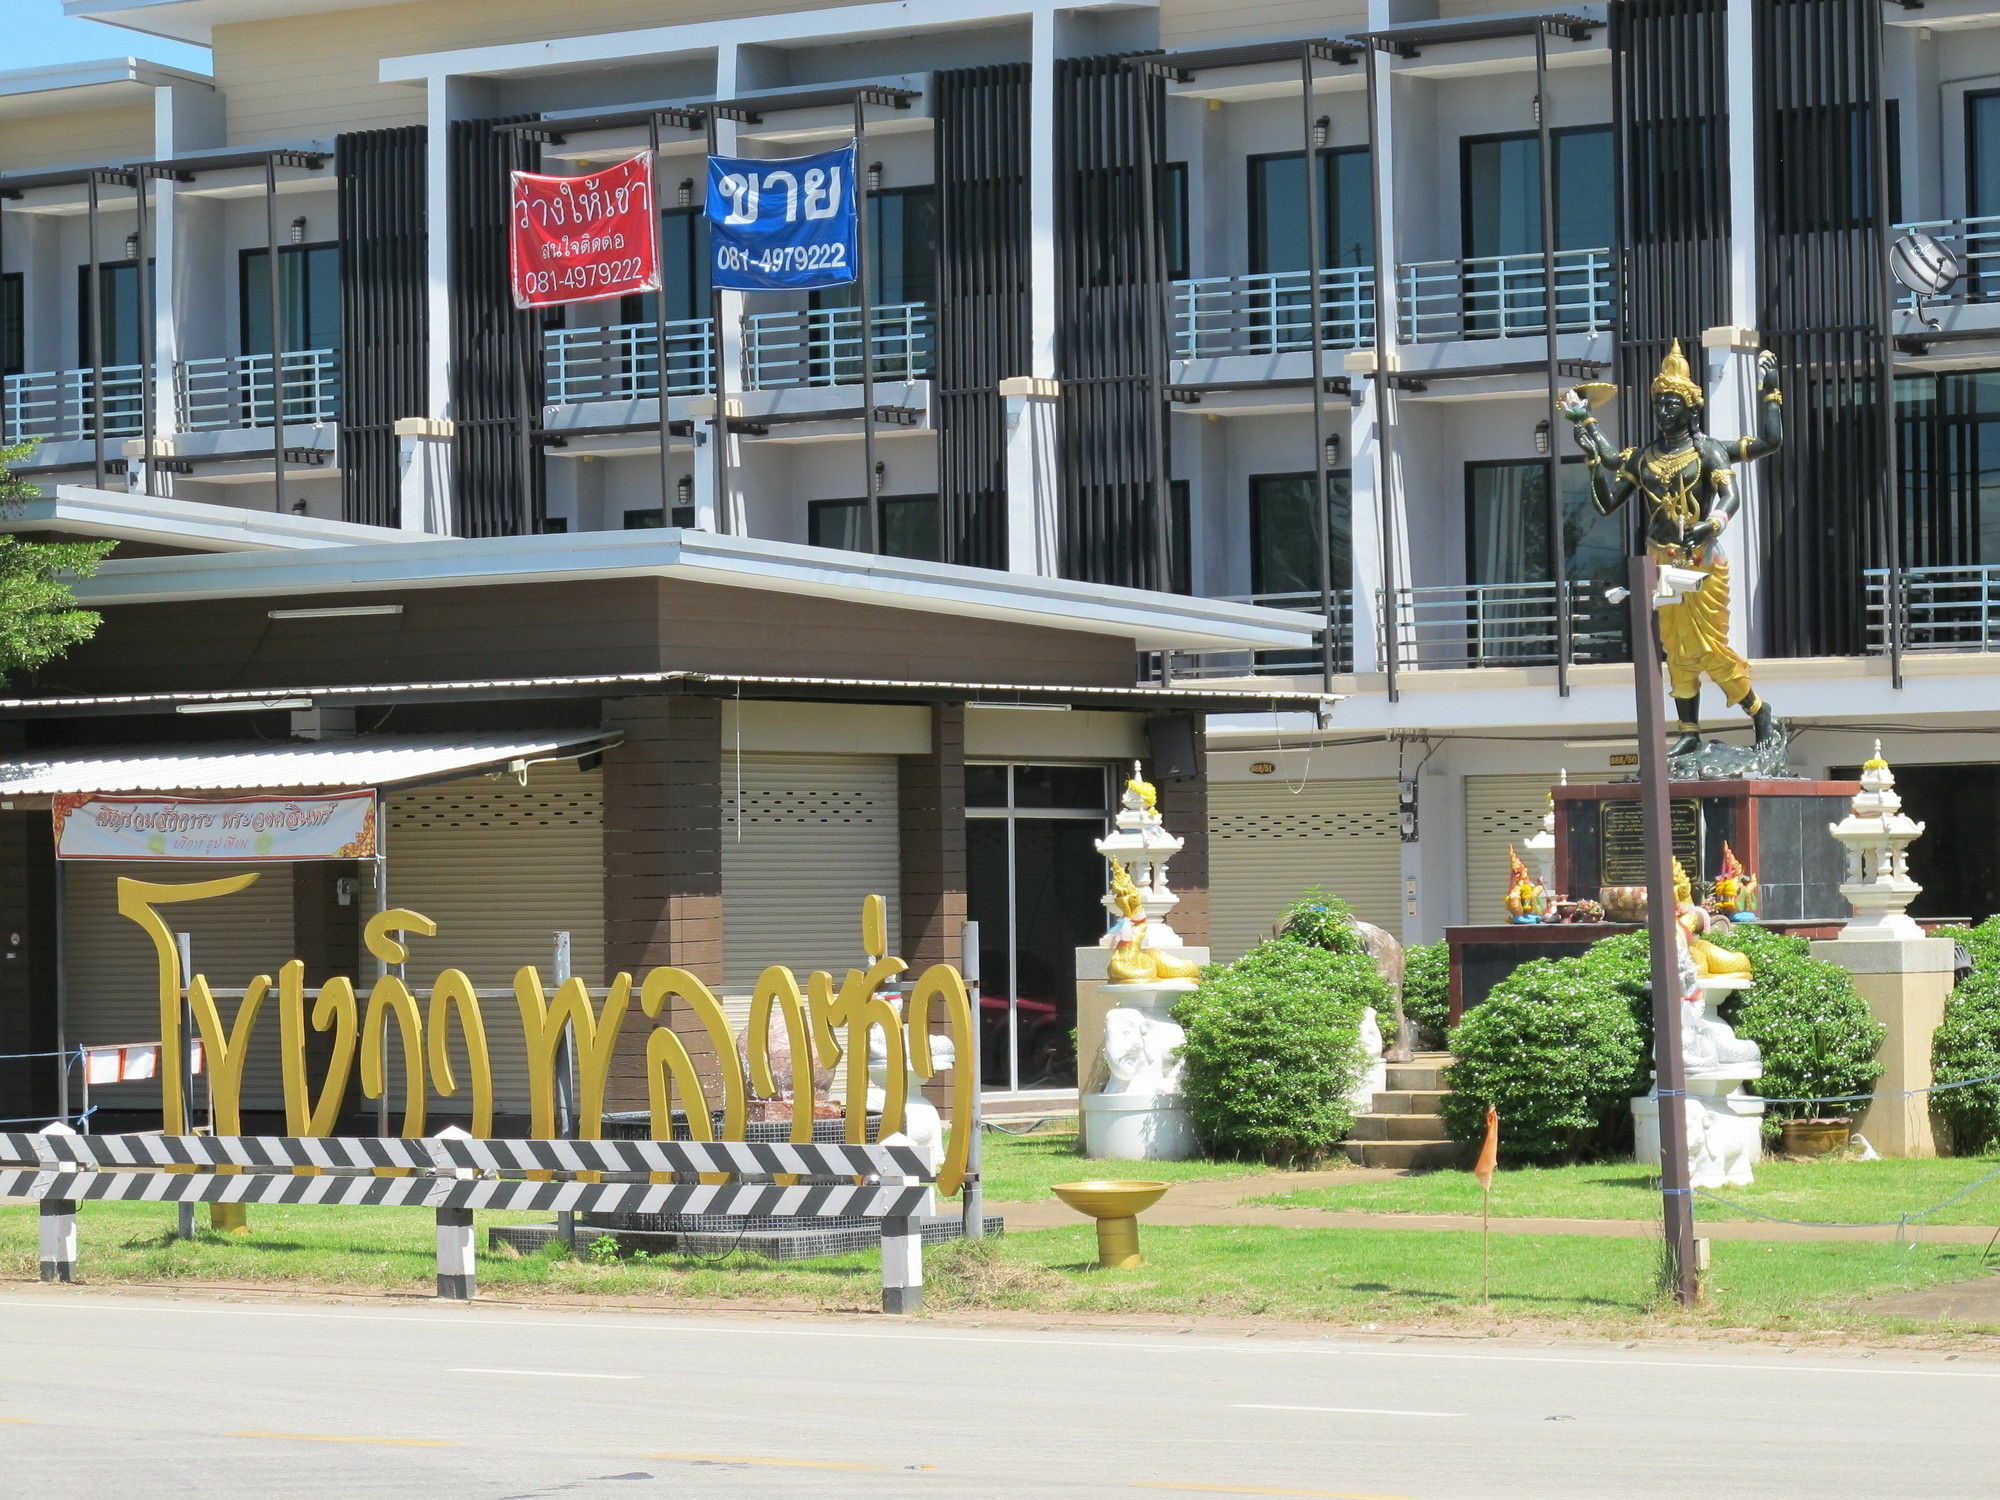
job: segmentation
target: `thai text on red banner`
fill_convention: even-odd
[[[517,171],[511,174],[511,279],[514,304],[524,309],[655,292],[660,288],[658,217],[654,204],[651,166],[643,153],[604,170],[580,176],[553,176]]]

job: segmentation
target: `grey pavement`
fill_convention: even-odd
[[[1267,1495],[1376,1497],[1763,1496],[1892,1493],[1939,1497],[1992,1495],[2000,1359],[1703,1345],[1504,1344],[1498,1341],[1149,1334],[1082,1324],[1056,1331],[858,1317],[733,1317],[389,1304],[249,1303],[15,1286],[0,1293],[0,1494],[29,1497],[507,1497],[771,1497]]]

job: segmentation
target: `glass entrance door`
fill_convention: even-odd
[[[1109,922],[1102,904],[1107,867],[1094,845],[1107,829],[1109,778],[1102,766],[975,765],[967,768],[968,917],[980,924],[982,1086],[1010,1091],[1072,1087],[1076,1083],[1075,949],[1098,942]]]

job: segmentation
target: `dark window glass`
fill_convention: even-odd
[[[14,272],[0,276],[0,375],[21,374],[25,368],[24,283],[22,273]]]
[[[1462,141],[1463,254],[1468,258],[1539,253],[1542,248],[1539,141],[1534,131],[1503,136],[1471,137]],[[1609,248],[1612,242],[1612,138],[1610,128],[1592,126],[1553,131],[1552,146],[1556,194],[1556,237],[1558,250]]]
[[[690,505],[672,507],[671,514],[663,507],[626,510],[623,514],[623,529],[665,529],[670,523],[674,528],[686,529],[693,528],[695,521],[694,507]]]
[[[102,291],[100,347],[104,363],[109,366],[127,366],[139,363],[142,351],[138,267],[134,262],[100,263],[99,270]],[[78,365],[87,369],[93,365],[90,349],[91,316],[89,266],[78,267]],[[149,275],[155,269],[149,261]]]
[[[869,197],[871,294],[876,306],[933,302],[936,288],[936,195],[932,185],[880,189]],[[825,307],[858,306],[858,290],[852,285],[827,289],[818,295],[815,305]]]
[[[1101,812],[1107,807],[1105,773],[1100,767],[1016,766],[1014,770],[1015,805],[1020,808],[1061,809]]]
[[[823,500],[810,502],[808,508],[808,538],[810,545],[849,551],[869,552],[873,550],[865,502],[858,500]]]
[[[1466,466],[1468,578],[1473,584],[1507,584],[1545,581],[1550,577],[1546,463],[1539,459],[1472,463]],[[1567,575],[1609,585],[1623,581],[1626,556],[1625,524],[1621,516],[1602,516],[1590,499],[1586,471],[1580,459],[1567,457],[1561,463]]]
[[[884,555],[919,560],[938,560],[940,552],[938,531],[939,517],[937,495],[885,496],[880,500]],[[810,545],[862,552],[874,551],[866,502],[859,500],[826,500],[808,502],[808,538]]]
[[[706,216],[697,208],[678,208],[662,211],[662,283],[666,298],[666,316],[669,323],[708,317],[711,285],[709,276],[708,231]],[[648,293],[621,298],[619,318],[623,324],[643,324],[655,321],[654,294]]]
[[[1175,480],[1170,483],[1169,579],[1168,587],[1171,592],[1187,595],[1193,594],[1192,571],[1192,554],[1191,487],[1187,480]]]
[[[338,245],[281,246],[280,257],[283,280],[286,351],[337,349],[340,345],[340,253]],[[261,248],[242,252],[239,275],[242,347],[245,353],[268,354],[271,348],[268,266],[268,253]]]
[[[1004,808],[1008,802],[1008,766],[968,765],[965,771],[966,805],[970,808]]]
[[[1249,164],[1251,270],[1256,273],[1306,269],[1307,214],[1300,152],[1251,157]],[[1369,178],[1369,152],[1362,146],[1321,151],[1323,268],[1368,266],[1373,262],[1373,214]]]
[[[1991,370],[1904,377],[1898,380],[1898,452],[1902,471],[1904,504],[1904,561],[1911,567],[2000,564],[2000,371]]]
[[[1156,206],[1160,220],[1165,249],[1167,279],[1184,280],[1191,275],[1191,246],[1189,220],[1189,176],[1186,162],[1163,163],[1157,171]]]
[[[1317,594],[1321,583],[1315,562],[1319,532],[1313,516],[1317,489],[1310,474],[1253,475],[1250,481],[1250,508],[1253,592],[1260,594]],[[1336,593],[1351,586],[1351,481],[1346,470],[1328,473],[1329,553],[1331,584]]]
[[[1889,99],[1885,103],[1887,165],[1889,209],[1892,222],[1902,222],[1904,216],[1903,199],[1903,143],[1899,100]]]

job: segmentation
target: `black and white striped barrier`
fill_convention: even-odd
[[[0,1133],[0,1195],[36,1199],[41,1203],[40,1272],[42,1281],[72,1281],[77,1257],[76,1205],[100,1201],[429,1207],[437,1214],[438,1295],[467,1299],[474,1294],[473,1215],[478,1208],[561,1212],[729,1215],[746,1219],[860,1216],[882,1223],[884,1311],[919,1311],[922,1298],[921,1221],[931,1211],[934,1173],[923,1153],[900,1137],[872,1145],[478,1139],[458,1134],[423,1139],[116,1136]],[[819,1179],[792,1183],[769,1180],[781,1175]],[[552,1174],[539,1181],[503,1174],[527,1173]],[[720,1174],[736,1179],[725,1184],[698,1180]],[[577,1173],[599,1174],[611,1180],[579,1181]]]

